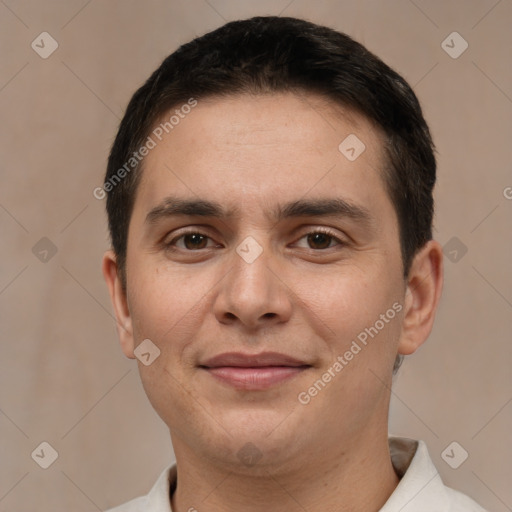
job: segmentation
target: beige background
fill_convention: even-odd
[[[504,512],[512,509],[511,474],[511,426],[512,239],[511,235],[512,201],[512,70],[510,66],[512,7],[511,0],[433,1],[232,0],[70,1],[1,0],[0,5],[1,66],[0,71],[0,258],[1,371],[0,394],[0,512],[99,511],[146,492],[173,456],[166,428],[153,411],[142,392],[135,362],[125,359],[119,349],[107,293],[100,271],[100,259],[108,244],[103,202],[94,198],[91,191],[102,182],[106,158],[122,113],[132,93],[169,52],[182,43],[227,21],[264,13],[302,17],[346,31],[397,69],[416,89],[438,147],[439,174],[435,236],[443,245],[456,236],[468,249],[455,263],[446,258],[446,285],[435,328],[430,341],[404,364],[393,390],[390,427],[393,433],[424,439],[445,481],[475,498],[491,511]],[[31,452],[46,440],[60,455],[46,471],[32,461]],[[446,465],[440,453],[455,440],[470,454],[457,470]],[[450,58],[440,43],[455,30],[470,44],[458,59]],[[42,31],[48,31],[60,47],[44,60],[30,46]],[[58,252],[44,263],[31,250],[43,236],[51,240]]]

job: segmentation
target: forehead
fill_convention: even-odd
[[[237,209],[242,203],[247,210],[256,210],[277,204],[278,200],[289,201],[305,196],[338,195],[369,204],[387,200],[383,178],[384,156],[381,132],[361,115],[314,94],[281,94],[243,95],[199,100],[194,108],[184,110],[169,123],[170,118],[181,106],[176,107],[159,121],[150,135],[156,144],[145,158],[135,205],[155,206],[167,195],[208,196]]]

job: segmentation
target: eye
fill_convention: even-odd
[[[343,241],[338,238],[334,233],[328,230],[315,230],[303,236],[299,240],[305,239],[308,245],[306,248],[317,250],[324,250],[333,247],[337,245],[345,245]]]
[[[191,251],[209,248],[213,245],[208,246],[208,241],[212,240],[206,235],[202,233],[194,231],[190,231],[182,234],[172,239],[170,242],[166,243],[166,247],[172,249],[176,247],[180,249]]]
[[[198,251],[203,249],[207,249],[219,246],[210,237],[205,234],[198,231],[191,231],[182,233],[174,238],[169,242],[164,245],[171,250],[177,249],[185,251]],[[328,230],[321,230],[317,229],[303,235],[295,245],[303,248],[317,250],[323,250],[338,246],[342,246],[346,245],[336,234]]]

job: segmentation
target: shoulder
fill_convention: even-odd
[[[487,511],[483,508],[476,502],[472,499],[466,495],[449,487],[445,487],[445,489],[450,506],[449,511],[452,512],[485,512]]]
[[[472,499],[466,495],[445,485],[431,459],[426,444],[422,441],[396,437],[389,437],[390,452],[393,466],[400,479],[398,485],[380,512],[429,512],[433,510],[447,512],[485,512],[485,510]]]
[[[160,475],[153,487],[147,495],[139,497],[104,512],[172,512],[170,502],[170,496],[171,490],[175,488],[177,476],[176,466],[175,464],[166,468]]]

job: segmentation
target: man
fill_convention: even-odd
[[[387,423],[392,376],[404,355],[411,354],[429,337],[442,288],[442,250],[431,234],[436,165],[431,138],[414,93],[400,76],[348,36],[301,20],[289,18],[263,17],[230,23],[187,44],[168,57],[131,99],[111,152],[104,187],[113,248],[104,255],[103,270],[115,311],[122,350],[129,357],[138,359],[142,383],[153,406],[169,428],[177,464],[166,469],[148,495],[112,510],[165,512],[204,511],[482,511],[475,501],[443,485],[423,442],[387,437]]]

